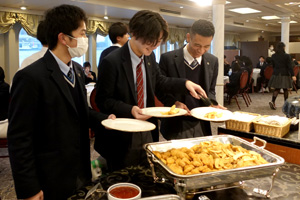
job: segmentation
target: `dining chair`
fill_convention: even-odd
[[[7,120],[0,121],[0,148],[2,149],[6,149],[8,148],[7,137],[7,136],[8,120],[6,119]],[[0,158],[2,158],[9,157],[8,153],[7,155],[1,155]]]
[[[264,80],[261,84],[261,89],[263,92],[263,87],[266,83],[267,85],[269,80],[270,80],[273,73],[273,66],[270,65],[266,67],[264,71]],[[263,93],[264,95],[264,92]]]
[[[100,112],[100,110],[97,105],[95,101],[96,95],[96,86],[92,91],[90,97],[90,103],[92,108],[98,112]]]
[[[246,70],[244,70],[241,75],[240,78],[240,87],[236,94],[230,97],[229,98],[229,105],[232,98],[234,98],[236,102],[239,109],[241,110],[240,106],[237,99],[240,94],[244,100],[247,107],[249,106],[246,99],[244,90],[246,89],[248,81],[248,71]]]
[[[294,74],[295,77],[296,75],[296,78],[299,72],[299,67],[298,66],[294,66],[293,70]],[[293,81],[293,90],[294,88],[297,94],[297,89],[298,91],[297,87],[296,82]],[[291,94],[291,91],[290,92]]]

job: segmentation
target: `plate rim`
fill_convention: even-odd
[[[232,116],[232,113],[233,115],[232,111],[220,109],[221,108],[207,107],[195,107],[197,108],[193,108],[191,111],[191,115],[196,118],[199,119],[207,121],[218,122],[223,122],[231,119],[231,117],[225,118],[224,119],[220,118],[214,119],[210,119],[202,117],[201,118],[197,117],[193,114],[196,111],[194,110],[201,109],[212,109],[212,111],[209,112],[213,112],[213,110],[219,110],[226,112],[230,112]]]
[[[113,130],[115,130],[125,132],[132,132],[130,133],[137,132],[142,132],[151,131],[155,129],[156,127],[156,125],[150,122],[142,120],[130,118],[118,118],[114,119],[106,119],[101,121],[101,123],[104,127],[109,128]],[[123,121],[127,120],[132,121],[137,121],[135,122],[139,121],[140,122],[150,124],[148,125],[152,126],[150,130],[150,127],[149,129],[141,130],[137,130],[121,129],[117,129],[113,127],[105,125],[106,121],[113,121],[111,120],[116,120]]]
[[[154,115],[144,114],[143,112],[143,116],[144,115],[155,117],[166,118],[173,117],[182,116],[188,113],[187,112],[185,109],[179,108],[177,109],[179,109],[184,113],[179,113],[181,114],[177,113],[172,115]],[[161,107],[163,106],[158,107],[152,106],[154,107],[148,107],[140,109],[142,110],[142,112],[146,110],[157,109],[163,108],[167,110],[172,108],[170,107],[166,107],[168,106]]]

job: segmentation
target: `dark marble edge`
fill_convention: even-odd
[[[223,127],[219,126],[218,129],[218,134],[227,134],[246,138],[253,139],[254,136],[256,136],[262,139],[267,141],[267,143],[270,143],[284,146],[292,148],[300,149],[300,140],[293,140],[286,138],[285,137],[288,137],[290,133],[288,133],[284,138],[281,138],[269,136],[251,132],[246,132],[238,131],[227,129]]]

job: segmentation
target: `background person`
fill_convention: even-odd
[[[103,51],[100,56],[98,67],[100,66],[100,64],[104,57],[105,57],[110,53],[115,50],[121,47],[127,42],[129,38],[128,29],[127,25],[121,22],[116,22],[111,25],[108,32],[109,36],[110,39],[113,44],[109,47],[104,50]]]
[[[288,97],[288,89],[292,88],[292,80],[296,82],[296,76],[294,76],[293,68],[292,67],[292,63],[290,55],[285,53],[285,45],[283,42],[279,42],[276,47],[275,54],[272,55],[272,59],[273,65],[274,70],[270,80],[269,81],[268,86],[275,89],[273,92],[272,99],[269,103],[270,108],[274,110],[276,109],[275,101],[281,88],[283,89],[284,93],[284,99],[285,101]]]
[[[91,71],[90,68],[91,70],[91,66],[90,62],[84,62],[83,64],[83,68],[85,76],[85,84],[89,84],[91,82],[95,82],[96,84],[96,80],[97,78],[95,72]]]
[[[40,21],[40,22],[37,29],[37,39],[41,42],[42,46],[42,49],[38,52],[35,53],[28,57],[24,59],[19,70],[23,69],[24,68],[42,57],[43,57],[46,52],[48,48],[47,42],[45,34],[45,23],[44,21]]]

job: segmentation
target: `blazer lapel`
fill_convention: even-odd
[[[81,66],[75,67],[78,65],[74,62],[72,62],[74,71],[75,72],[76,80],[78,81],[75,83],[79,85],[76,85],[80,88],[79,90],[79,94],[82,99],[82,103],[83,101],[85,105],[85,110],[87,115],[88,111],[87,96],[86,92],[83,91],[86,91],[85,84],[84,85],[83,74],[84,76],[82,69],[81,71],[82,67]]]
[[[135,90],[134,79],[133,74],[132,65],[130,57],[129,49],[128,48],[129,42],[128,42],[122,47],[121,47],[123,52],[122,53],[122,65],[124,70],[126,74],[127,80],[130,86],[131,93],[133,96],[135,100],[135,103],[137,103],[137,96]]]
[[[55,59],[52,54],[48,50],[44,56],[44,58],[47,64],[47,68],[50,72],[51,70],[51,76],[56,84],[57,84],[58,90],[60,90],[68,102],[76,113],[77,113],[76,107],[69,89],[67,84],[68,84],[64,78],[62,72],[59,67]]]
[[[151,60],[149,56],[144,56],[144,62],[146,74],[147,98],[147,105],[145,106],[150,107],[155,106],[154,104],[153,106],[154,98],[154,93],[153,88],[155,88],[155,85],[152,86],[152,81],[151,76],[153,72],[154,74],[153,70],[157,70],[153,67],[157,64],[155,63],[151,63]]]
[[[211,73],[209,72],[213,69],[210,67],[210,63],[208,59],[207,61],[205,54],[203,54],[202,57],[202,59],[204,70],[203,70],[205,74],[205,86],[204,84],[203,89],[207,92],[209,88],[209,82],[207,82],[211,79],[210,77]]]
[[[174,58],[174,62],[179,76],[179,78],[186,78],[186,72],[184,66],[185,68],[184,64],[185,66],[184,62],[183,47],[181,48],[177,50],[176,50]]]

